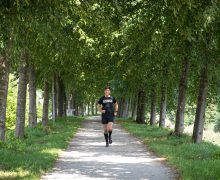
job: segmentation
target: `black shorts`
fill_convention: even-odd
[[[114,120],[114,114],[102,114],[102,124],[109,124],[107,123],[112,122],[113,124]]]

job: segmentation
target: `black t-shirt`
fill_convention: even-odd
[[[99,99],[98,104],[102,105],[102,109],[106,111],[105,113],[108,114],[114,113],[114,104],[117,102],[115,98],[111,96],[109,97],[107,97],[103,96]]]

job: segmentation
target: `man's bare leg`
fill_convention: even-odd
[[[108,136],[109,140],[109,144],[112,144],[112,140],[111,135],[112,134],[113,122],[109,122],[107,125]]]
[[[104,135],[106,142],[106,147],[110,146],[109,145],[108,138],[108,124],[103,124]]]

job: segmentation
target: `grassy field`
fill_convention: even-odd
[[[57,119],[55,123],[50,122],[47,128],[43,128],[39,123],[37,128],[33,129],[26,128],[26,136],[24,140],[19,140],[14,138],[14,131],[11,130],[7,132],[7,141],[0,144],[0,179],[39,179],[41,174],[47,171],[53,167],[54,163],[58,156],[59,152],[67,147],[69,141],[74,135],[79,127],[81,126],[82,118],[66,118],[64,119]]]
[[[168,164],[175,168],[179,172],[181,179],[188,180],[193,180],[197,179],[204,180],[214,180],[220,179],[220,147],[211,143],[205,142],[198,144],[193,144],[191,141],[191,136],[185,135],[182,137],[175,137],[169,129],[162,129],[158,127],[153,127],[141,124],[137,124],[130,120],[118,120],[119,123],[129,132],[138,138],[146,144],[149,149],[158,155],[166,158]]]

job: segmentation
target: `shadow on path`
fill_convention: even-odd
[[[161,159],[152,155],[151,153],[147,152],[146,147],[135,138],[131,136],[117,125],[114,125],[113,136],[113,144],[106,148],[105,145],[102,128],[99,117],[94,117],[86,120],[84,124],[70,144],[67,150],[61,154],[52,171],[42,177],[42,180],[51,179],[60,179],[64,180],[69,179],[100,179],[105,180],[103,179],[134,180],[145,180],[149,179],[156,180],[160,180],[175,179],[175,173],[168,167],[161,163]]]

